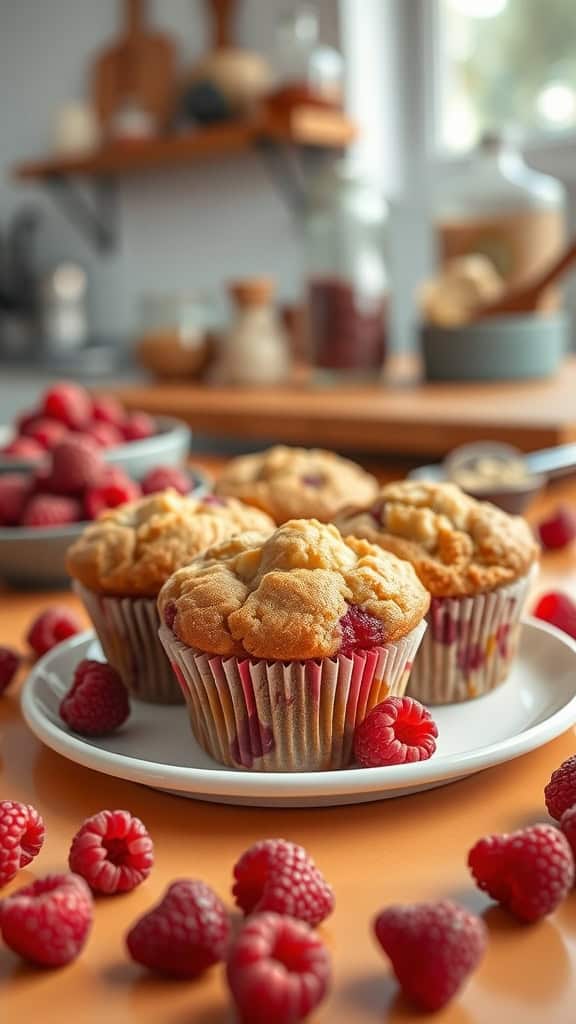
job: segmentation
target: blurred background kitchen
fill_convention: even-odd
[[[185,418],[195,431],[195,444],[253,447],[276,440],[390,454],[442,455],[456,444],[483,436],[508,441],[525,450],[575,439],[573,338],[572,235],[576,227],[576,9],[570,0],[321,0],[315,3],[281,0],[48,0],[0,0],[0,420],[5,423],[34,400],[49,378],[68,377],[119,393],[129,407]]]

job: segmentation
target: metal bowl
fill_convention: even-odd
[[[540,492],[545,485],[545,477],[535,475],[528,478],[525,484],[520,487],[489,490],[467,490],[466,492],[478,500],[490,502],[512,515],[521,515],[535,496]],[[408,478],[415,480],[424,480],[436,482],[448,482],[449,477],[443,464],[422,465],[408,473]]]
[[[138,480],[143,478],[149,470],[158,466],[181,466],[186,460],[189,453],[192,434],[188,426],[176,418],[159,416],[154,419],[159,432],[150,438],[123,444],[107,450],[103,453],[106,461],[122,468],[134,479]],[[0,454],[0,473],[13,472],[26,472],[37,467],[38,463],[33,461],[7,457]],[[13,436],[12,427],[0,427],[0,448],[9,443]]]

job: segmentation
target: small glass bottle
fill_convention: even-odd
[[[277,84],[268,101],[275,108],[287,108],[300,104],[316,104],[332,106],[340,106],[342,102],[343,60],[341,55],[335,48],[319,43],[319,18],[316,6],[309,2],[302,2],[291,12],[282,16],[278,22],[275,66]]]
[[[340,165],[333,165],[313,183],[308,198],[305,232],[307,255],[307,327],[309,352],[317,378],[327,380],[352,377],[374,379],[382,368],[387,345],[388,279],[384,253],[386,214],[386,205],[379,189],[362,177]]]
[[[290,370],[290,356],[288,338],[273,303],[274,282],[268,277],[256,277],[233,282],[230,286],[230,293],[237,309],[236,319],[224,340],[217,376],[219,382],[234,385],[262,385],[280,383],[288,377]]]

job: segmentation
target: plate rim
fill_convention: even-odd
[[[560,735],[576,723],[576,681],[572,697],[549,717],[512,736],[464,754],[449,754],[423,762],[374,768],[352,768],[319,772],[254,772],[215,767],[180,766],[148,761],[104,749],[63,730],[41,712],[35,700],[36,690],[43,683],[42,676],[58,653],[80,647],[97,639],[93,630],[88,630],[69,639],[39,660],[32,669],[22,688],[20,703],[24,720],[35,736],[48,747],[74,763],[127,781],[180,792],[232,797],[261,798],[329,797],[407,789],[457,779],[514,759],[539,747]],[[552,625],[531,616],[522,618],[522,627],[548,634],[576,655],[576,641]]]

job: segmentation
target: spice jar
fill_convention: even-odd
[[[386,350],[388,293],[388,281],[384,253],[386,205],[380,191],[364,178],[339,165],[333,165],[314,182],[309,192],[305,226],[307,278],[307,327],[309,355],[319,378],[329,380],[341,377],[372,378],[381,370]]]
[[[201,375],[210,361],[212,353],[211,334],[215,325],[215,314],[213,305],[207,297],[196,293],[149,293],[142,299],[142,326],[136,346],[136,355],[139,363],[156,376],[163,378],[195,377]]]
[[[269,277],[255,277],[233,282],[230,286],[230,294],[236,306],[236,318],[230,331],[225,337],[216,377],[219,382],[240,385],[260,385],[278,383],[286,379],[290,371],[290,361],[288,337],[273,303],[274,283]]]

